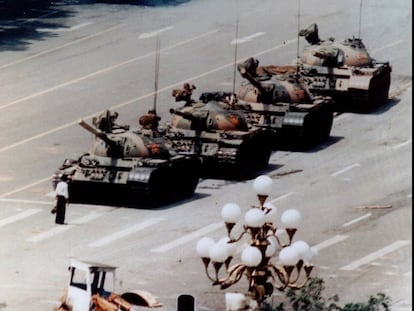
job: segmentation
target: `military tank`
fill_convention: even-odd
[[[127,127],[116,126],[110,118],[111,114],[105,113],[104,115],[94,119],[94,126],[80,119],[79,125],[96,137],[89,152],[82,155],[77,159],[66,159],[52,177],[54,188],[63,174],[69,176],[69,192],[70,202],[85,203],[97,203],[132,206],[147,205],[155,206],[192,196],[199,180],[201,162],[196,158],[181,155],[168,148],[164,138],[158,135],[152,135],[150,131],[131,130]]]
[[[253,126],[247,122],[246,116],[240,111],[225,108],[215,100],[211,99],[206,101],[197,101],[187,100],[183,107],[169,110],[173,116],[167,133],[172,148],[180,154],[200,158],[202,162],[202,171],[201,176],[207,178],[242,179],[251,177],[258,171],[267,167],[272,151],[269,141],[270,137],[269,132],[264,128]]]
[[[316,96],[311,93],[298,74],[294,66],[259,66],[259,61],[251,57],[236,66],[243,79],[237,94],[237,109],[243,110],[248,117],[249,123],[259,126],[267,127],[273,132],[275,148],[285,148],[298,149],[309,148],[329,138],[334,116],[332,97],[326,96]]]
[[[353,37],[345,39],[341,42],[336,42],[333,37],[323,41],[319,37],[317,24],[314,23],[307,28],[300,30],[299,35],[305,38],[309,45],[305,47],[303,53],[300,58],[301,75],[312,93],[331,96],[335,100],[336,106],[336,110],[343,111],[368,112],[377,107],[387,102],[388,100],[392,69],[389,62],[380,62],[372,58],[361,39]]]

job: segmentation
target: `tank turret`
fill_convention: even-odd
[[[170,109],[170,113],[174,114],[171,124],[175,127],[185,129],[190,129],[200,131],[214,131],[218,130],[227,131],[248,131],[248,125],[245,117],[241,111],[224,109],[214,101],[206,103],[199,103],[189,107],[184,107],[180,110],[174,109]]]
[[[93,203],[134,206],[145,205],[155,206],[187,197],[192,196],[198,183],[200,172],[200,161],[195,158],[177,154],[174,150],[170,149],[163,137],[145,134],[141,131],[122,128],[115,131],[105,132],[91,125],[83,120],[79,120],[79,125],[96,137],[89,151],[76,159],[66,159],[53,177],[54,186],[62,175],[68,175],[70,179],[69,185],[70,201],[81,203]]]
[[[306,40],[310,45],[306,47],[301,57],[301,62],[310,65],[335,67],[338,66],[362,66],[366,67],[373,66],[375,61],[370,55],[367,50],[361,39],[353,37],[337,43],[333,37],[329,38],[326,40],[321,40],[319,37],[317,24],[313,23],[308,27],[299,31],[299,36],[305,37]]]
[[[249,125],[244,114],[240,111],[230,109],[226,109],[215,100],[209,100],[203,99],[206,101],[193,102],[178,109],[169,109],[173,116],[168,134],[173,149],[180,154],[189,155],[199,158],[202,162],[202,177],[209,177],[229,179],[238,179],[249,178],[259,170],[267,167],[272,150],[268,143],[269,133],[266,129]]]
[[[301,74],[304,81],[312,93],[331,96],[335,101],[336,110],[341,111],[345,111],[368,112],[374,108],[384,104],[388,99],[391,76],[391,65],[387,62],[380,62],[372,58],[364,44],[360,38],[350,37],[338,43],[333,37],[323,41],[319,37],[317,24],[315,23],[299,32],[299,36],[305,37],[309,45],[305,47],[300,59]]]
[[[140,135],[136,132],[126,130],[115,133],[106,133],[101,131],[80,119],[79,123],[82,127],[92,134],[97,138],[89,151],[92,155],[117,158],[132,157],[138,157],[145,158],[149,157],[166,158],[170,157],[169,151],[162,141],[156,141],[146,135]],[[158,147],[154,147],[155,143]],[[147,147],[151,145],[151,148]]]
[[[259,102],[267,104],[276,104],[280,102],[296,103],[309,101],[312,97],[305,85],[301,83],[295,74],[296,70],[292,67],[283,66],[259,67],[259,61],[254,58],[249,58],[236,66],[240,74],[246,81],[242,82],[237,94],[239,100],[243,100],[249,102]]]
[[[326,96],[314,96],[303,82],[301,77],[294,66],[259,66],[259,60],[250,58],[236,66],[239,72],[244,79],[237,93],[238,102],[236,106],[247,114],[249,121],[257,126],[264,126],[271,129],[274,137],[273,139],[275,147],[306,148],[313,146],[329,137],[333,121],[333,102],[331,98]]]

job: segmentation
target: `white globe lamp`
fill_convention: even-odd
[[[241,255],[241,260],[246,266],[253,267],[258,266],[262,260],[262,255],[260,251],[257,247],[251,246],[250,246],[243,250],[243,251]]]

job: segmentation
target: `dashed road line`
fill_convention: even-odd
[[[360,164],[358,163],[356,163],[351,165],[347,167],[345,167],[345,168],[335,172],[330,175],[333,177],[335,177],[352,169],[356,167],[360,167]]]
[[[145,58],[154,55],[155,51],[149,53],[128,59],[124,61],[98,70],[74,79],[65,82],[24,97],[5,104],[0,107],[2,109],[15,105],[30,99],[35,98],[40,96],[62,88],[70,85],[75,84],[88,79],[121,67]],[[184,45],[191,42],[213,34],[219,31],[216,29],[209,32],[204,33],[199,35],[176,43],[168,47],[160,49],[160,52],[162,52],[173,49],[173,48]]]
[[[51,178],[50,176],[46,178],[44,178],[35,182],[29,184],[16,189],[0,195],[0,199],[2,199],[10,195],[24,190],[30,188],[34,186],[42,183],[46,181],[51,180]]]
[[[54,204],[54,202],[40,201],[30,200],[14,199],[10,199],[0,198],[0,202],[14,203],[19,204],[24,204],[41,205],[48,205],[50,206]]]
[[[257,37],[259,37],[265,35],[265,32],[259,32],[251,35],[240,38],[235,39],[230,43],[233,45],[237,44],[241,44],[252,40]]]
[[[71,222],[71,224],[63,225],[57,225],[51,229],[27,239],[26,241],[31,242],[38,242],[55,236],[66,231],[67,231],[72,228],[76,225],[83,224],[91,221],[102,216],[103,215],[107,213],[105,212],[92,212],[94,213],[90,213]]]
[[[272,203],[286,198],[294,194],[296,192],[290,192],[288,193],[287,193],[283,195],[269,201],[269,203]]]
[[[350,236],[346,235],[337,235],[333,237],[318,244],[313,246],[317,251],[319,251],[326,248],[331,246],[344,240],[348,238]]]
[[[410,139],[406,141],[399,144],[393,146],[392,148],[394,149],[398,149],[405,146],[410,144],[412,143],[412,139]]]
[[[156,36],[160,33],[174,29],[173,28],[172,26],[168,26],[151,32],[141,34],[138,38],[141,39],[145,39]]]
[[[38,242],[54,236],[64,232],[67,231],[73,227],[73,225],[60,225],[42,233],[36,235],[30,238],[26,239],[27,242]]]
[[[37,57],[56,51],[62,49],[80,42],[85,41],[98,36],[114,30],[124,26],[124,24],[120,24],[113,27],[109,28],[105,30],[85,37],[75,40],[59,46],[40,52],[24,58],[22,58],[13,62],[5,64],[0,66],[0,69],[2,69],[18,64]]]
[[[156,52],[152,52],[145,55],[140,56],[98,71],[79,78],[37,93],[15,101],[0,107],[0,109],[16,104],[24,100],[41,95],[54,90],[85,79],[121,66],[154,54]],[[0,148],[0,152],[6,151],[26,143],[72,126],[78,124],[78,120],[76,120],[47,131],[22,140],[10,145]],[[226,64],[192,77],[187,78],[181,81],[172,84],[158,90],[158,94],[189,81],[196,80],[234,65],[234,63],[228,63]],[[140,100],[142,100],[154,95],[154,91],[150,93],[134,98],[122,103],[109,107],[109,109],[114,110],[135,103]],[[281,44],[255,54],[254,57],[256,57],[284,47],[289,44],[296,42],[296,39],[292,39],[284,42]],[[163,51],[169,50],[177,46],[185,44],[202,37],[216,32],[219,30],[213,30],[213,31],[206,33],[200,35],[178,43],[166,48],[160,50]],[[90,115],[82,118],[85,119],[94,117],[98,113],[94,113]],[[238,62],[243,60],[237,60]]]
[[[89,244],[90,247],[100,247],[131,234],[144,229],[150,226],[157,224],[162,221],[166,219],[162,218],[152,218],[140,223],[139,223],[120,231],[114,233],[101,239]]]
[[[2,227],[10,224],[23,219],[31,216],[42,211],[42,209],[29,209],[14,215],[1,220],[0,221],[0,227]]]
[[[48,32],[52,31],[57,32],[68,32],[80,29],[84,27],[88,26],[92,24],[92,22],[85,22],[71,27],[65,28],[66,27],[54,28],[39,28],[36,30],[41,31]]]
[[[368,213],[364,215],[355,219],[344,224],[341,226],[345,227],[349,226],[358,222],[365,219],[370,217],[372,214],[370,213]]]
[[[164,253],[172,249],[182,245],[191,241],[208,233],[216,230],[223,227],[223,222],[218,222],[220,223],[213,223],[194,232],[190,234],[183,236],[182,237],[170,242],[153,249],[151,249],[151,252]]]
[[[361,266],[369,263],[377,259],[402,247],[409,245],[411,242],[407,240],[399,240],[381,249],[366,256],[347,265],[340,268],[341,270],[345,270],[350,271],[355,270]]]

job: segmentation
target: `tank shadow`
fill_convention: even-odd
[[[397,105],[400,101],[400,99],[398,98],[390,98],[385,104],[374,109],[371,113],[376,115],[385,113],[393,107]]]
[[[105,198],[95,199],[88,199],[76,200],[75,202],[71,202],[71,204],[92,205],[97,205],[117,207],[122,208],[145,209],[160,209],[160,210],[172,208],[179,205],[196,200],[204,198],[209,195],[195,192],[192,196],[184,198],[172,198],[160,199],[148,198],[142,197],[136,200],[118,199],[117,200]]]
[[[337,104],[334,110],[339,114],[344,113],[366,114],[378,114],[387,112],[388,110],[397,104],[400,100],[396,98],[389,98],[388,101],[381,105],[375,106],[369,109],[365,110],[357,109],[359,108],[352,105],[348,105],[343,103],[341,104]]]
[[[297,152],[312,153],[317,152],[326,148],[336,143],[344,138],[345,137],[337,136],[332,136],[331,134],[331,136],[322,142],[308,146],[298,145],[288,143],[290,142],[285,142],[281,143],[276,146],[275,145],[276,150],[285,151]]]

